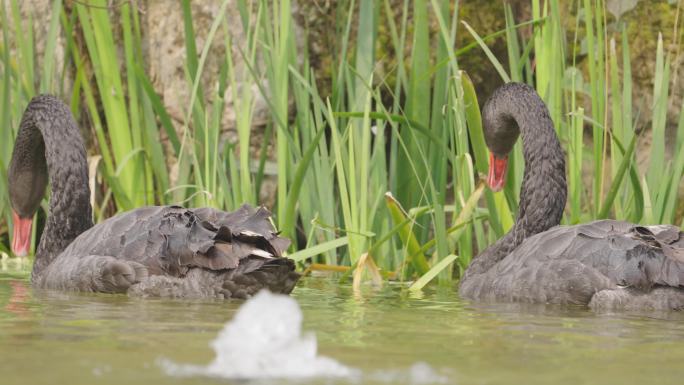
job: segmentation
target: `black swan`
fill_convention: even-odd
[[[34,98],[24,112],[14,148],[8,176],[14,223],[12,247],[16,255],[26,255],[30,242],[31,220],[44,195],[48,179],[51,185],[49,214],[36,252],[31,281],[37,288],[117,293],[145,296],[178,297],[246,298],[263,288],[279,293],[290,293],[298,279],[293,261],[281,256],[290,241],[278,236],[270,220],[270,214],[266,209],[244,205],[235,212],[225,212],[211,208],[187,209],[177,206],[145,207],[122,213],[94,226],[92,222],[85,147],[78,128],[67,106],[53,96],[42,95]]]
[[[596,310],[624,309],[629,310],[679,310],[684,308],[684,236],[677,227],[668,225],[642,226],[614,220],[603,220],[572,226],[559,226],[566,201],[566,188],[564,155],[547,108],[533,88],[523,84],[509,83],[497,89],[483,107],[483,124],[486,143],[490,151],[490,165],[488,183],[494,190],[501,189],[504,183],[507,157],[518,137],[522,136],[525,169],[520,195],[519,213],[512,229],[499,240],[475,257],[461,279],[459,292],[462,297],[480,301],[516,302],[584,305]]]

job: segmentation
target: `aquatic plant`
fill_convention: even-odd
[[[654,56],[653,104],[634,112],[628,23],[608,17],[604,0],[578,0],[566,9],[556,0],[532,0],[531,20],[515,20],[510,6],[501,7],[506,29],[483,37],[459,16],[459,2],[434,0],[339,2],[337,22],[330,26],[336,42],[326,95],[322,95],[307,52],[296,43],[291,1],[237,1],[246,38],[235,57],[231,36],[215,41],[225,27],[224,12],[230,1],[223,1],[198,53],[190,1],[182,1],[189,99],[177,128],[146,72],[139,13],[130,2],[117,3],[113,13],[105,0],[66,5],[54,0],[44,56],[37,57],[32,18],[22,18],[18,0],[0,10],[3,37],[0,46],[0,178],[4,178],[20,116],[29,99],[39,92],[54,92],[70,102],[76,116],[87,112],[93,134],[92,163],[104,195],[95,205],[96,220],[144,204],[206,205],[231,210],[243,202],[257,203],[268,174],[273,173],[277,184],[275,203],[276,225],[288,236],[297,238],[289,257],[349,276],[356,269],[387,278],[416,281],[416,291],[435,278],[445,284],[457,277],[473,255],[507,231],[513,223],[523,168],[519,144],[513,153],[507,184],[500,194],[477,187],[488,166],[475,87],[458,63],[464,55],[485,55],[502,80],[532,83],[547,103],[568,158],[569,201],[563,223],[610,217],[637,222],[681,223],[678,189],[684,169],[684,112],[675,124],[667,117],[679,40],[666,44],[660,36]],[[256,158],[251,152],[256,98],[264,98],[271,114]],[[207,94],[201,81],[213,42],[224,45],[218,79]],[[635,118],[648,114],[652,144],[645,171],[636,166],[636,143],[644,129]],[[236,140],[222,142],[221,130],[226,92],[235,100]],[[60,35],[66,40],[67,59],[63,68],[55,68],[54,48]],[[378,69],[385,59],[376,43],[381,33],[396,58],[392,66]],[[496,39],[506,39],[508,62],[502,62],[486,45]],[[255,87],[239,87],[235,63],[243,62]],[[0,183],[0,216],[10,223],[6,183]],[[469,34],[472,44],[456,47],[456,32]],[[571,12],[575,33],[567,33],[564,12]],[[3,225],[0,251],[7,251],[6,229]],[[676,126],[674,140],[665,135],[667,125]],[[275,163],[266,157],[272,145],[276,152]],[[67,84],[69,70],[74,84]]]

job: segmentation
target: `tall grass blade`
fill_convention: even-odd
[[[441,260],[436,264],[427,272],[412,284],[409,288],[410,291],[419,291],[423,289],[427,284],[443,270],[455,261],[458,257],[457,255],[451,254]]]
[[[407,222],[400,230],[399,234],[406,251],[406,262],[410,262],[419,275],[423,275],[429,270],[429,266],[423,254],[419,252],[421,248],[419,243],[412,229],[413,229],[414,221]],[[400,203],[394,198],[392,194],[388,192],[385,196],[386,203],[389,211],[395,224],[403,223],[407,220],[407,216]]]

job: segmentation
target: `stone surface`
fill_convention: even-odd
[[[21,36],[25,39],[29,36],[30,21],[33,20],[33,27],[32,31],[35,41],[34,79],[39,82],[43,64],[42,58],[45,54],[46,39],[52,18],[52,0],[28,0],[26,1],[17,1],[18,8],[22,25],[22,32]],[[16,29],[11,4],[12,0],[2,0],[2,6],[8,21],[8,28],[10,32],[8,39],[12,56],[16,59],[16,47],[15,43]],[[66,38],[60,33],[53,55],[54,59],[54,68],[58,70],[64,66]],[[71,78],[68,73],[64,84],[68,85],[72,84]],[[38,89],[38,84],[33,85]]]
[[[145,9],[142,20],[144,24],[143,38],[147,45],[146,57],[148,73],[157,91],[161,96],[168,111],[177,122],[182,123],[190,98],[192,85],[186,73],[186,51],[184,38],[183,15],[180,5],[175,6],[164,0],[147,0],[144,5]],[[225,22],[216,32],[202,74],[202,84],[206,101],[214,99],[219,71],[226,54],[225,38],[229,34],[234,43],[231,50],[234,60],[236,76],[241,86],[252,87],[249,73],[241,57],[240,50],[245,48],[243,43],[246,39],[235,0],[226,7]],[[196,38],[197,53],[199,57],[207,42],[207,36],[223,1],[191,1],[192,14]],[[265,125],[268,120],[268,107],[259,91],[254,86],[255,103],[253,124],[258,127]],[[230,88],[225,94],[224,129],[231,130],[235,128],[235,112]]]

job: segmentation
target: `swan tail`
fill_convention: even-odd
[[[223,288],[229,292],[231,297],[236,298],[246,298],[250,297],[263,289],[267,289],[274,293],[288,294],[292,291],[300,276],[295,270],[295,265],[293,261],[288,259],[283,258],[267,260],[260,260],[256,258],[250,258],[246,263],[242,263],[237,269],[228,271],[225,276],[223,284]]]

